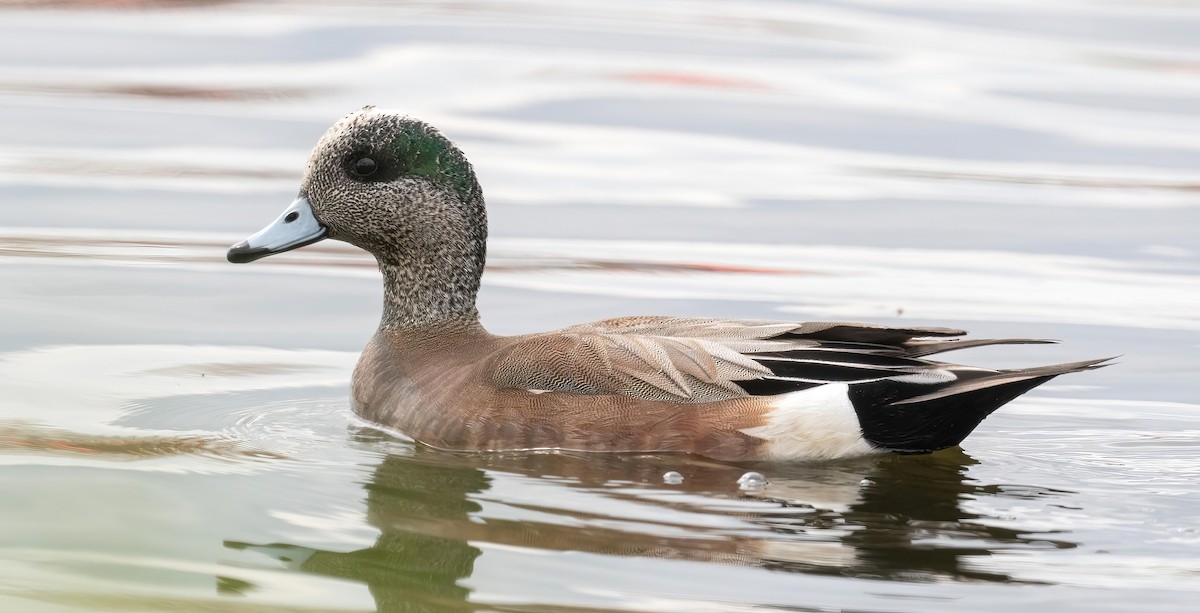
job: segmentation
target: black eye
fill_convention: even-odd
[[[352,170],[354,174],[360,177],[366,177],[370,176],[376,172],[378,168],[378,165],[374,159],[369,157],[363,157],[356,160],[352,165]]]

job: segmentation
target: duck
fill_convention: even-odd
[[[1055,342],[1028,338],[966,338],[962,329],[847,322],[808,322],[672,316],[626,316],[523,335],[494,335],[482,327],[476,301],[486,260],[487,218],[482,188],[465,154],[432,125],[398,112],[367,106],[335,122],[316,143],[308,160],[297,197],[271,224],[228,249],[229,262],[246,263],[328,239],[344,241],[375,257],[385,285],[381,322],[356,363],[350,385],[350,405],[356,416],[437,449],[467,452],[589,452],[697,455],[721,461],[819,461],[886,453],[921,454],[957,446],[990,414],[1018,396],[1058,376],[1106,366],[1111,358],[1015,369],[990,369],[931,360],[930,356],[977,346]]]

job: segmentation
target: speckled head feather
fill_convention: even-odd
[[[464,154],[432,126],[403,115],[368,106],[338,121],[322,136],[311,154],[300,190],[310,201],[314,216],[327,229],[329,237],[356,245],[375,256],[385,277],[385,326],[401,327],[445,323],[471,323],[478,319],[474,304],[486,255],[487,223],[482,191]]]

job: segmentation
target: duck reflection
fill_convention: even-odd
[[[816,519],[799,519],[798,531],[833,523],[838,529],[838,545],[851,552],[840,566],[814,564],[812,560],[790,556],[765,556],[760,563],[771,568],[855,577],[910,581],[967,580],[1014,583],[1013,577],[980,569],[979,561],[1000,549],[1027,547],[1073,548],[1076,544],[989,524],[981,515],[964,510],[963,501],[986,496],[1053,496],[1064,492],[1026,486],[1013,491],[1001,486],[983,486],[965,477],[968,467],[978,462],[960,450],[954,449],[925,456],[888,456],[877,459],[858,483],[860,488],[846,509],[832,513],[818,513]],[[803,483],[804,472],[796,472],[781,484],[785,493],[789,484]],[[785,505],[790,501],[771,492],[772,497]],[[793,496],[792,501],[805,499]]]
[[[348,552],[327,551],[286,544],[255,545],[234,541],[225,541],[226,548],[253,550],[281,561],[287,568],[313,574],[361,582],[367,585],[380,612],[470,609],[466,604],[469,590],[458,582],[471,575],[480,550],[455,533],[458,526],[469,525],[471,516],[482,509],[470,496],[488,490],[489,480],[484,471],[460,466],[420,462],[408,457],[388,456],[376,469],[366,487],[367,522],[381,532],[372,547]]]
[[[675,456],[609,456],[557,454],[514,456],[454,455],[417,448],[383,458],[365,487],[367,522],[381,532],[372,547],[343,553],[283,544],[259,545],[230,541],[226,547],[258,551],[302,572],[366,583],[381,612],[470,608],[465,580],[472,575],[476,559],[490,546],[511,546],[548,551],[579,551],[607,555],[653,557],[756,566],[786,571],[908,581],[961,580],[1011,582],[1012,577],[973,568],[973,561],[998,549],[1025,546],[1073,547],[1072,543],[1035,537],[979,521],[980,516],[964,510],[961,502],[974,496],[1007,495],[1000,488],[980,486],[964,476],[974,460],[957,449],[928,456],[892,456],[822,465],[752,467],[770,476],[771,486],[758,493],[738,491],[734,481],[750,467]],[[684,484],[646,488],[669,470],[680,471],[686,478]],[[1056,495],[1024,487],[1018,495]],[[517,483],[518,487],[497,488],[498,480]],[[647,514],[647,505],[661,511]],[[554,495],[571,489],[572,496]]]

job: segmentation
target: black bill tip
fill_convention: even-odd
[[[227,260],[232,263],[248,263],[267,256],[271,254],[272,250],[266,247],[251,247],[247,241],[243,241],[232,246],[227,253]]]

